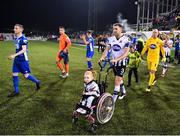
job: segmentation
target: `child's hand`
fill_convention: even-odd
[[[87,92],[83,94],[88,95],[90,94]]]
[[[85,92],[84,95],[90,95],[90,93],[89,92]]]

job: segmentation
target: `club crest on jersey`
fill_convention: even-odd
[[[15,44],[15,48],[18,49],[19,49],[19,44]]]
[[[155,44],[151,44],[150,47],[152,49],[156,49],[157,46]]]
[[[19,44],[20,40],[16,40],[14,46],[15,44],[15,48],[18,49],[19,49]]]
[[[28,41],[25,39],[23,41],[26,45]]]
[[[112,47],[113,51],[120,51],[121,49],[120,45],[116,44],[115,43]]]

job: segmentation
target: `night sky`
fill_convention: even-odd
[[[87,30],[88,14],[88,0],[2,0],[0,6],[0,11],[1,15],[0,24],[0,28],[12,28],[15,23],[19,23],[23,24],[26,28],[33,29],[37,29],[41,30],[50,31],[56,30],[59,25],[63,25],[67,28],[72,28],[78,30]],[[129,23],[136,23],[136,5],[134,4],[135,0],[96,0],[97,6],[97,28],[100,30],[104,30],[106,25],[116,22],[117,16],[118,13],[122,13],[123,17],[127,19]]]

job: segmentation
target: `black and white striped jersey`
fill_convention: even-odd
[[[121,56],[125,53],[124,48],[129,48],[130,44],[130,41],[128,37],[124,35],[123,35],[118,39],[114,36],[113,36],[109,38],[108,39],[107,44],[109,45],[110,49],[112,52],[112,59],[115,59]],[[123,58],[125,59],[119,61],[115,64],[113,65],[120,66],[126,66],[127,58]]]

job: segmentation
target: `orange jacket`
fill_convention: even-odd
[[[59,48],[61,52],[63,50],[66,49],[64,48],[69,49],[70,45],[71,47],[71,42],[69,38],[66,34],[62,34],[64,35],[60,35],[59,42]]]

